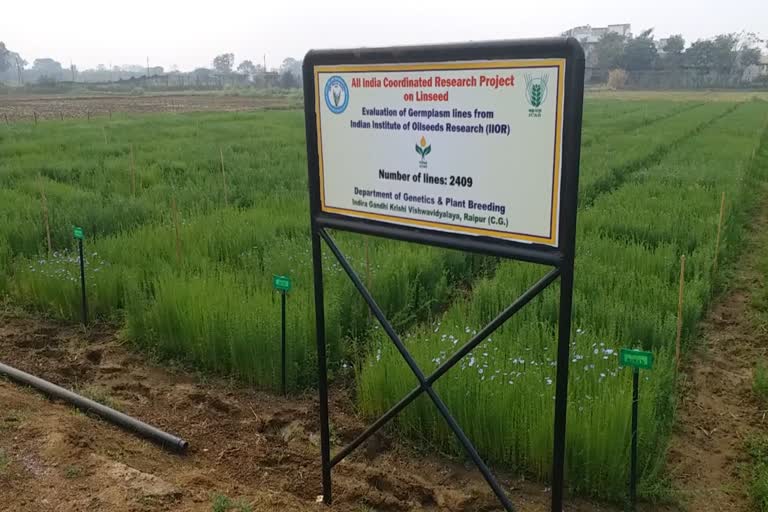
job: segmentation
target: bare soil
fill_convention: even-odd
[[[85,118],[99,116],[110,116],[122,113],[134,114],[168,112],[229,111],[245,111],[281,108],[299,108],[294,99],[276,96],[264,98],[207,94],[187,94],[169,95],[152,95],[132,96],[128,95],[74,96],[54,95],[50,96],[38,95],[0,96],[0,122],[33,121],[36,113],[39,120],[56,120],[68,118]]]
[[[754,224],[728,290],[712,307],[700,330],[702,338],[691,358],[683,366],[682,391],[676,425],[668,457],[668,466],[680,500],[689,511],[724,511],[735,512],[753,510],[748,494],[744,466],[749,460],[745,443],[754,434],[767,431],[766,412],[752,391],[753,373],[756,363],[765,358],[768,347],[768,333],[756,325],[751,307],[751,294],[765,285],[763,276],[757,269],[758,258],[764,258],[768,247],[768,201],[765,201],[753,219]],[[768,188],[763,187],[764,197],[768,192]]]
[[[0,468],[0,509],[18,511],[210,511],[216,494],[242,500],[258,511],[404,511],[408,510],[489,511],[501,509],[480,475],[470,464],[415,452],[383,434],[333,469],[334,503],[330,508],[315,502],[321,491],[316,400],[312,394],[287,398],[254,391],[230,382],[157,365],[125,346],[112,327],[99,326],[88,330],[14,313],[0,313],[0,361],[94,398],[190,441],[187,455],[175,455],[101,420],[0,378],[0,453],[7,461]],[[362,431],[366,423],[355,415],[351,400],[344,388],[332,390],[332,436],[336,449]],[[501,475],[501,481],[520,511],[549,511],[549,489],[516,476]],[[568,511],[612,511],[618,508],[576,499],[564,508]]]

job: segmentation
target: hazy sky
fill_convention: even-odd
[[[277,66],[285,56],[301,57],[310,48],[373,46],[550,36],[576,25],[601,26],[614,23],[631,23],[634,34],[647,27],[654,27],[658,38],[681,32],[688,42],[726,32],[754,31],[768,38],[768,0],[583,0],[579,1],[513,0],[387,0],[374,2],[341,0],[276,0],[260,1],[222,0],[199,2],[188,0],[133,0],[124,3],[106,0],[33,1],[8,0],[0,8],[0,40],[27,60],[48,56],[68,65],[70,59],[81,69],[98,65],[146,64],[147,55],[151,65],[176,66],[183,70],[210,65],[215,54],[233,51],[237,63],[246,58],[260,63],[265,53],[268,67]]]

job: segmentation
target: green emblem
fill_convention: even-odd
[[[80,240],[84,239],[84,233],[83,228],[79,227],[74,227],[73,231],[73,235],[74,239],[80,239]]]
[[[649,370],[652,368],[654,359],[653,353],[644,351],[627,349],[620,349],[619,358],[620,365],[630,367]]]
[[[274,289],[283,292],[288,292],[291,288],[291,280],[289,276],[284,276],[274,275],[273,278],[273,285]]]
[[[419,144],[415,145],[415,149],[417,153],[421,156],[421,160],[424,161],[426,156],[431,152],[431,145],[427,145],[427,142],[424,136],[422,136]]]
[[[546,74],[539,77],[534,77],[529,74],[525,74],[526,88],[526,97],[531,106],[538,109],[544,102],[547,96],[547,84],[549,75]]]
[[[341,97],[341,91],[336,89],[332,89],[332,94],[333,98],[334,106],[338,107]]]

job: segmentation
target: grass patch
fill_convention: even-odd
[[[749,491],[755,507],[759,512],[768,512],[768,436],[759,436],[748,441],[747,446],[747,450],[752,459],[752,464],[750,470],[750,484]]]
[[[0,449],[0,473],[4,472],[10,464],[10,459],[3,449]]]
[[[218,494],[213,497],[212,504],[212,512],[253,512],[252,506],[242,499],[234,500],[225,495]]]
[[[78,390],[79,394],[94,401],[111,408],[116,408],[116,400],[103,388],[98,386],[90,385]]]
[[[768,401],[768,368],[764,362],[758,362],[754,370],[753,377],[753,391],[762,401]]]
[[[11,409],[6,412],[2,418],[0,418],[0,431],[8,430],[12,430],[17,428],[23,420],[23,416],[20,410]]]
[[[69,465],[64,468],[64,477],[67,479],[74,479],[82,477],[84,473],[84,471],[82,467],[75,465]]]

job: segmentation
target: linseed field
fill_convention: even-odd
[[[102,98],[99,109],[49,105],[22,109],[20,103],[0,98],[0,168],[0,289],[5,327],[0,328],[0,361],[39,374],[192,438],[192,460],[153,455],[152,445],[104,445],[102,437],[127,437],[97,421],[70,413],[70,421],[40,421],[38,402],[0,379],[0,420],[0,492],[19,510],[47,510],[41,499],[68,510],[309,510],[320,492],[315,392],[316,362],[303,113],[291,98],[257,103],[217,99],[222,108],[129,108]],[[648,510],[687,509],[686,489],[680,489],[669,447],[676,434],[678,404],[690,359],[705,337],[701,323],[730,287],[762,203],[768,174],[768,101],[758,95],[605,93],[586,97],[583,126],[566,465],[571,510],[613,510],[623,499],[628,478],[632,373],[619,365],[618,349],[629,346],[654,352],[654,370],[642,373],[639,425],[640,493]],[[551,457],[558,292],[555,287],[538,298],[439,381],[435,388],[524,510],[544,510]],[[335,237],[424,370],[433,369],[544,272],[534,265],[339,232]],[[428,400],[416,400],[375,443],[341,469],[342,490],[333,510],[495,510],[492,496],[464,465],[463,452]],[[341,447],[418,384],[330,253],[325,255],[327,333],[334,394],[333,444]],[[271,285],[274,274],[291,276],[287,315],[289,398],[280,398],[280,298]],[[84,228],[90,329],[80,330],[80,274],[72,226]],[[92,441],[51,439],[51,431],[71,421]],[[110,473],[118,481],[142,482],[139,489],[102,493]],[[137,103],[197,105],[206,99],[136,99]],[[221,443],[248,432],[257,448]],[[761,476],[744,469],[745,497]],[[760,502],[758,488],[730,510]],[[25,492],[37,485],[62,491]],[[387,468],[411,472],[412,480]]]

